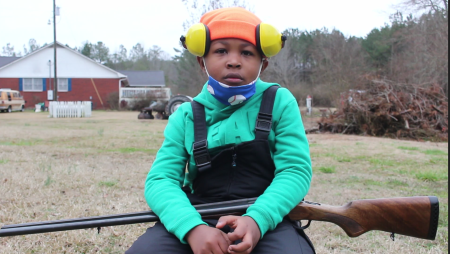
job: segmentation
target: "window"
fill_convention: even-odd
[[[69,79],[67,78],[58,78],[58,92],[68,92],[69,90]]]
[[[43,83],[43,79],[41,78],[24,78],[23,81],[23,91],[34,92],[40,92],[44,91]]]

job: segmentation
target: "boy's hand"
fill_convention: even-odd
[[[194,228],[187,233],[186,238],[194,254],[224,254],[228,253],[228,248],[232,242],[228,238],[227,234],[218,229],[210,227],[206,225],[199,225]]]
[[[238,240],[242,240],[242,242],[236,245],[230,245],[228,248],[228,253],[239,254],[250,253],[256,246],[259,240],[261,235],[259,227],[255,221],[251,217],[247,216],[225,216],[220,218],[216,226],[217,228],[221,228],[227,225],[234,229],[234,232],[228,233],[228,237],[229,241],[233,242]]]

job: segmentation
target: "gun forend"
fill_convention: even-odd
[[[289,215],[292,220],[312,220],[330,222],[338,225],[351,237],[356,237],[372,230],[377,230],[431,240],[435,239],[438,226],[439,214],[439,202],[437,197],[431,196],[422,196],[418,197],[409,197],[359,200],[353,201],[343,206],[333,206],[302,202],[291,211]]]

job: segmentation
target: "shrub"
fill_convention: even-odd
[[[128,107],[128,102],[126,100],[122,100],[121,102],[120,100],[120,109],[127,109]]]
[[[111,110],[119,110],[119,92],[115,91],[110,93],[107,95],[107,102]]]

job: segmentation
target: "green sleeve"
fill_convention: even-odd
[[[175,235],[179,238],[181,242],[186,243],[185,236],[191,229],[200,224],[206,224],[202,219],[200,215],[190,203],[186,195],[181,188],[184,180],[186,163],[189,156],[184,146],[185,132],[185,109],[191,106],[187,103],[183,105],[170,117],[164,133],[165,139],[161,147],[156,156],[146,180],[145,187],[145,197],[150,208],[157,214],[167,230]]]
[[[292,209],[302,200],[309,190],[312,174],[309,146],[304,129],[297,103],[292,94],[285,89],[279,89],[275,100],[273,118],[274,116],[274,144],[272,149],[275,166],[275,178],[266,190],[247,211],[244,216],[249,216],[253,218],[259,226],[262,238],[268,230],[273,230]]]

